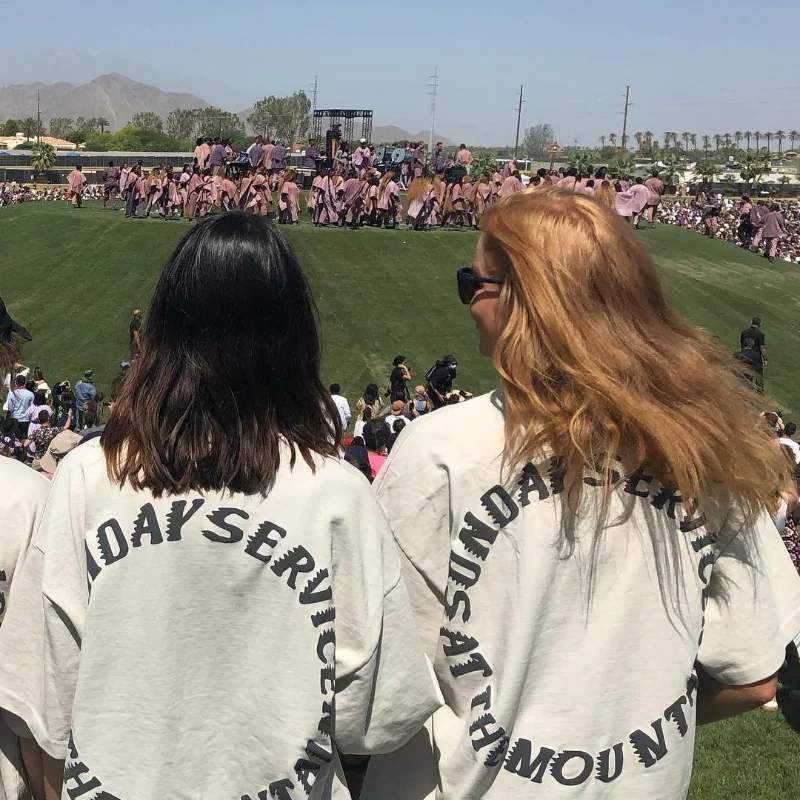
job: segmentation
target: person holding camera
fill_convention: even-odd
[[[427,374],[427,392],[435,410],[442,407],[448,403],[448,396],[452,389],[457,370],[457,360],[454,354],[447,354],[437,361]]]
[[[412,380],[412,374],[411,369],[406,365],[406,356],[398,355],[393,360],[393,368],[390,374],[388,394],[392,403],[398,400],[405,402],[409,399],[409,392],[407,384]]]

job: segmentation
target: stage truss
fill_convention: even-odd
[[[361,137],[371,143],[373,126],[373,110],[342,109],[322,109],[313,111],[313,122],[311,138],[321,141],[325,139],[326,132],[336,126],[340,126],[342,141],[351,142],[355,141],[354,128],[356,119],[361,119]]]

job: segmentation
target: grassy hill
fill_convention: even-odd
[[[477,354],[476,339],[467,310],[457,301],[454,274],[457,267],[471,262],[477,237],[472,233],[326,230],[303,226],[285,231],[311,279],[323,323],[326,380],[339,382],[353,401],[370,380],[385,385],[393,355],[404,353],[420,376],[435,358],[449,351],[459,355],[459,386],[481,392],[495,385],[490,363]],[[41,364],[50,383],[68,377],[74,382],[87,366],[97,371],[99,388],[105,390],[127,352],[129,315],[135,305],[146,307],[161,267],[188,223],[125,220],[121,213],[103,212],[96,203],[74,212],[64,203],[18,205],[0,210],[0,290],[14,317],[30,328],[36,338],[24,351],[27,365]],[[656,259],[670,300],[680,312],[719,336],[730,351],[736,349],[739,332],[755,313],[763,316],[769,355],[767,385],[787,410],[793,408],[795,357],[800,345],[798,301],[793,290],[797,269],[781,263],[769,264],[761,258],[676,228],[664,227],[640,233]],[[796,796],[800,771],[799,741],[782,714],[755,713],[699,731],[692,800],[774,800]],[[800,730],[796,713],[793,729]]]
[[[473,233],[319,229],[303,225],[285,230],[312,282],[323,323],[326,380],[339,382],[348,395],[357,395],[370,380],[385,385],[393,356],[402,352],[420,376],[437,357],[452,351],[460,357],[459,386],[481,392],[495,385],[490,363],[478,355],[472,322],[456,296],[454,273],[459,266],[471,263],[476,239]],[[33,331],[36,340],[26,348],[26,363],[44,366],[48,379],[77,378],[87,366],[96,370],[100,386],[107,386],[127,352],[127,326],[133,306],[147,304],[162,264],[189,224],[181,221],[125,220],[120,212],[103,212],[95,202],[77,212],[61,202],[8,207],[0,210],[0,292],[16,317]],[[768,264],[765,259],[685,231],[665,226],[640,233],[654,255],[671,302],[683,314],[720,337],[730,351],[737,349],[738,335],[755,313],[763,316],[768,348],[767,386],[785,409],[794,408],[794,354],[800,346],[799,301],[792,290],[797,268],[781,263]]]

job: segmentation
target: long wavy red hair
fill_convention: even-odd
[[[653,262],[635,233],[608,207],[584,195],[540,187],[506,197],[482,218],[484,252],[492,269],[505,278],[499,299],[500,333],[492,357],[505,389],[505,459],[514,469],[553,454],[563,459],[567,505],[574,513],[579,507],[586,464],[599,469],[608,485],[613,471],[622,468],[629,474],[643,465],[662,483],[680,491],[684,497],[699,499],[718,488],[728,489],[748,514],[759,512],[789,480],[789,465],[753,409],[751,393],[737,374],[735,362],[712,337],[669,309]]]

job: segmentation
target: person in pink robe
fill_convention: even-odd
[[[342,203],[342,207],[340,211],[340,223],[343,227],[346,223],[351,227],[356,227],[361,215],[361,208],[363,204],[366,184],[361,181],[355,174],[351,172],[350,177],[344,182],[344,191]]]
[[[191,178],[191,165],[185,164],[179,179],[178,186],[178,190],[181,204],[185,210],[188,202],[188,185]]]
[[[352,164],[357,173],[359,178],[363,178],[369,164],[369,151],[366,142],[363,138],[359,145],[352,154]]]
[[[268,174],[271,169],[272,165],[271,153],[275,146],[272,140],[267,139],[263,146],[264,153],[263,164],[267,171]]]
[[[577,170],[574,168],[570,168],[564,178],[560,179],[556,185],[559,188],[566,191],[579,192],[581,188],[579,180],[577,176]]]
[[[492,194],[493,202],[496,202],[499,198],[499,193],[504,179],[500,171],[495,170],[492,176],[491,183]]]
[[[138,211],[141,194],[140,195],[139,182],[141,167],[137,162],[131,169],[127,177],[123,191],[123,197],[125,201],[125,218],[134,218],[138,215]]]
[[[210,169],[206,167],[197,191],[197,213],[200,218],[207,216],[211,209],[215,204],[217,200],[217,188],[216,183]]]
[[[279,188],[279,206],[280,212],[279,223],[284,224],[299,224],[299,198],[300,196],[299,189],[295,181],[297,176],[293,170],[286,171],[284,180]]]
[[[316,222],[317,218],[317,211],[320,201],[320,190],[322,179],[321,173],[313,177],[312,185],[307,195],[307,200],[306,205],[309,221]]]
[[[194,149],[194,156],[201,173],[206,169],[211,151],[210,140],[203,137],[197,138],[196,146]]]
[[[486,212],[491,208],[493,199],[492,186],[486,176],[482,176],[475,189],[474,200],[475,215],[474,218],[474,228],[479,229],[481,219]]]
[[[646,206],[649,198],[649,192],[645,186],[643,186],[641,177],[637,183],[632,186],[627,190],[623,191],[617,193],[615,199],[615,209],[619,215],[626,219],[629,223],[634,224],[643,210]]]
[[[247,189],[246,203],[245,208],[255,214],[263,216],[266,216],[269,210],[269,206],[273,204],[273,199],[269,184],[269,179],[265,167],[262,166],[257,169]]]
[[[516,157],[514,156],[507,162],[505,164],[502,169],[501,174],[502,179],[505,179],[513,174],[513,172],[518,172]]]
[[[82,173],[82,167],[79,163],[67,176],[67,181],[69,188],[69,193],[72,200],[72,208],[80,208],[82,205],[82,198],[87,180],[86,176]]]
[[[244,210],[248,208],[248,204],[250,199],[251,189],[255,173],[254,169],[248,169],[240,178],[238,186],[238,192],[239,206],[240,210]]]
[[[190,178],[186,185],[187,195],[187,200],[184,206],[184,217],[188,219],[194,219],[196,214],[200,188],[202,181],[202,177],[201,172],[198,166],[194,164]]]
[[[524,186],[519,176],[519,172],[515,171],[503,180],[498,195],[501,198],[505,197],[522,190]]]
[[[332,181],[334,189],[335,202],[334,205],[337,215],[337,220],[341,220],[341,214],[344,202],[344,189],[345,181],[343,177],[339,172],[335,172],[332,177]]]
[[[385,228],[394,229],[397,224],[398,207],[400,206],[400,193],[398,184],[394,179],[394,173],[391,171],[387,171],[381,180],[379,187],[377,207],[381,217],[380,222]]]
[[[658,170],[653,169],[651,176],[644,183],[650,194],[645,213],[650,226],[653,227],[655,223],[659,207],[665,190],[665,186],[663,182],[659,177]]]
[[[119,190],[120,196],[123,196],[127,183],[128,177],[131,171],[131,169],[124,163],[120,173],[119,184]]]
[[[338,221],[338,213],[336,207],[336,185],[328,170],[323,170],[320,174],[320,179],[318,190],[317,205],[315,211],[314,224],[317,226],[324,226],[335,225]]]
[[[149,217],[153,206],[157,205],[162,195],[161,174],[159,168],[154,168],[150,172],[145,181],[145,205],[144,216]]]
[[[225,176],[222,179],[220,186],[220,194],[221,206],[223,211],[229,211],[236,207],[238,192],[236,185],[226,172]]]

